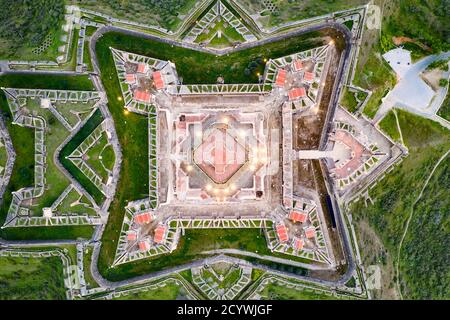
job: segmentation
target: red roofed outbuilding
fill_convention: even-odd
[[[306,92],[305,88],[301,87],[299,88],[295,88],[291,89],[288,93],[289,100],[296,100],[302,98],[303,98],[306,96]]]
[[[289,238],[287,233],[287,229],[285,225],[283,224],[279,224],[281,225],[277,225],[276,228],[277,235],[279,239],[280,242],[286,242]]]
[[[160,225],[155,229],[154,236],[154,242],[157,243],[161,243],[165,240],[166,234],[166,230],[168,229],[164,226]]]
[[[153,74],[153,79],[155,87],[158,90],[163,89],[165,85],[160,71],[155,71]]]
[[[303,223],[305,222],[308,216],[309,215],[305,212],[303,212],[292,210],[289,215],[289,219],[290,219],[294,222],[298,222]]]
[[[315,232],[315,228],[313,227],[307,227],[309,228],[305,229],[305,234],[306,238],[310,239],[315,237],[316,233]]]
[[[142,252],[144,252],[150,250],[150,244],[148,240],[141,240],[143,241],[139,241],[138,246],[139,246],[139,250]]]
[[[314,80],[315,76],[316,75],[312,72],[305,72],[303,79],[306,82],[312,82]]]
[[[135,90],[134,93],[134,99],[141,102],[145,102],[149,103],[151,100],[151,94],[148,92],[139,90]]]
[[[126,83],[131,84],[135,84],[136,82],[136,75],[134,74],[127,74],[126,73],[125,78]]]
[[[151,216],[150,212],[146,212],[138,214],[134,217],[134,221],[139,224],[141,225],[150,223],[151,221]]]
[[[298,59],[294,61],[294,70],[297,72],[302,70],[303,68],[303,64],[301,60]]]
[[[139,63],[137,68],[137,72],[139,73],[143,73],[144,74],[148,72],[149,68],[148,64],[144,63]]]
[[[129,230],[127,233],[127,240],[130,241],[135,241],[137,238],[137,232],[134,230]]]
[[[275,83],[276,85],[281,87],[285,85],[286,77],[286,70],[282,69],[279,69],[276,78]]]
[[[299,251],[303,249],[304,244],[304,240],[300,238],[295,238],[294,241],[294,246],[295,250]]]

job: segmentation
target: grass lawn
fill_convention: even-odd
[[[185,291],[184,287],[178,285],[172,281],[166,281],[164,286],[153,289],[144,289],[140,291],[125,295],[117,298],[113,298],[113,300],[175,300],[180,297],[185,297],[187,293]]]
[[[95,215],[96,213],[92,206],[92,204],[80,194],[78,192],[76,189],[72,189],[67,195],[57,208],[56,208],[58,212],[83,214],[87,213],[89,215]]]
[[[346,88],[345,87],[344,92],[340,104],[350,112],[352,113],[356,111],[358,106],[358,102],[355,96],[355,93],[348,90],[350,89]]]
[[[103,156],[102,158],[103,150],[108,146],[108,142],[105,131],[103,132],[99,140],[97,140],[95,144],[87,151],[87,157],[88,155],[87,163],[102,179],[105,184],[108,177],[108,172],[103,164]]]
[[[262,291],[260,294],[264,300],[334,300],[339,299],[330,293],[328,293],[321,291],[317,291],[317,292],[307,288],[299,290],[293,288],[289,288],[283,284],[269,283]]]
[[[0,166],[3,166],[1,167],[5,168],[7,161],[8,156],[5,145],[4,145],[0,147]],[[0,171],[0,176],[2,176],[4,172],[4,170],[3,168],[3,170],[1,173]]]
[[[211,40],[208,46],[217,47],[231,45],[231,42],[244,42],[245,40],[235,29],[224,20],[219,21],[221,22],[214,21],[215,25],[213,28],[207,28],[208,32],[199,34],[195,40],[196,43],[200,43],[202,42]],[[222,34],[220,39],[216,33],[220,31]]]
[[[359,222],[367,221],[380,238],[391,256],[396,258],[398,246],[412,205],[437,161],[450,147],[450,132],[435,122],[398,110],[399,121],[404,141],[409,150],[409,156],[369,192],[370,197],[374,200],[374,204],[366,207],[363,200],[358,201],[350,209],[358,230]],[[427,188],[427,192],[414,210],[414,214],[407,235],[402,252],[400,264],[400,274],[403,288],[402,292],[406,298],[419,298],[423,299],[438,298],[447,298],[449,289],[448,268],[448,225],[449,221],[448,210],[448,174],[448,159],[436,173]]]
[[[84,120],[92,111],[93,107],[97,100],[91,101],[87,103],[79,102],[57,102],[52,104],[55,108],[65,119],[72,127],[75,127],[79,122]]]
[[[398,130],[397,124],[394,112],[391,110],[381,121],[379,124],[381,130],[393,139],[394,141],[401,142],[401,139],[400,134]]]
[[[381,103],[381,99],[393,88],[396,82],[396,77],[389,65],[376,53],[372,52],[366,62],[362,65],[358,63],[357,71],[353,83],[359,86],[373,91],[372,95],[364,108],[363,113],[371,119],[375,115]]]
[[[448,121],[450,121],[450,90],[448,94],[447,92],[447,95],[443,103],[438,112],[438,115],[447,120]]]
[[[66,158],[68,156],[82,143],[103,120],[103,118],[100,109],[97,109],[86,123],[64,147],[60,152],[59,159],[61,163],[72,175],[86,190],[94,199],[98,204],[102,203],[104,199],[104,195],[97,188],[72,162],[72,161]]]
[[[90,289],[99,287],[95,280],[94,279],[90,271],[90,267],[93,250],[93,248],[91,247],[86,247],[86,248],[83,254],[83,262],[84,274],[87,287]]]
[[[52,75],[48,74],[44,75],[34,74],[25,74],[15,73],[13,74],[7,74],[0,76],[0,86],[8,88],[22,88],[45,89],[70,90],[82,90],[91,91],[96,90],[88,76],[84,75],[77,76],[57,75]]]
[[[66,299],[63,272],[63,266],[60,257],[36,258],[4,257],[0,257],[0,300],[16,300],[20,299],[31,300],[62,300]]]

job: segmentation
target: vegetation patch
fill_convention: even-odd
[[[64,15],[64,1],[60,0],[37,0],[29,1],[19,0],[15,1],[5,0],[0,0],[0,21],[3,21],[0,25],[0,58],[37,59],[35,58],[56,60],[58,53],[58,46],[60,43],[61,28]]]
[[[401,137],[398,128],[394,111],[391,110],[380,122],[379,125],[380,129],[389,136],[395,141],[397,142],[401,142]]]
[[[33,258],[11,257],[0,257],[0,300],[62,300],[66,299],[63,272],[63,266],[60,257]]]
[[[375,203],[366,207],[365,201],[361,200],[355,203],[350,210],[357,226],[364,221],[368,221],[370,225],[380,237],[391,256],[396,257],[399,243],[404,230],[406,221],[412,206],[436,162],[450,147],[450,132],[437,123],[411,114],[401,110],[397,110],[400,125],[404,141],[409,150],[409,156],[368,193]],[[447,190],[444,186],[448,183],[448,159],[432,178],[422,199],[414,209],[414,215],[411,221],[400,259],[400,274],[404,297],[425,299],[438,298],[444,299],[448,295],[449,285],[447,269],[449,256],[448,252],[444,252],[448,246],[448,230],[447,226],[449,222],[448,209],[448,198],[445,194]]]

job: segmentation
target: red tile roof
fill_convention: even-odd
[[[305,235],[308,239],[316,237],[315,236],[315,229],[314,227],[310,227],[305,230]]]
[[[160,243],[164,241],[165,239],[166,231],[166,227],[164,226],[158,226],[155,230],[154,238],[154,242],[156,243]]]
[[[281,242],[286,242],[289,238],[287,232],[286,226],[282,224],[276,226],[276,230],[278,237],[280,241]]]
[[[139,249],[141,251],[148,251],[150,248],[150,244],[147,240],[143,240],[138,243]]]
[[[134,99],[138,101],[145,102],[150,102],[151,100],[151,94],[148,92],[139,90],[135,90],[137,91],[134,91]]]
[[[134,74],[126,74],[125,77],[125,81],[129,84],[134,84],[136,81],[136,75]]]
[[[146,224],[150,223],[151,219],[151,214],[148,212],[143,213],[138,214],[134,217],[134,221],[139,224],[142,225],[142,224]]]
[[[306,221],[308,214],[304,212],[295,211],[291,211],[289,215],[289,217],[292,221],[297,222],[304,223]]]
[[[164,79],[163,81],[161,73],[160,71],[156,71],[153,73],[153,77],[155,88],[158,90],[163,89],[165,84],[164,83]]]
[[[127,232],[127,240],[130,241],[135,241],[137,238],[137,232],[135,230],[131,230]]]
[[[286,77],[286,70],[280,68],[277,74],[275,83],[276,85],[281,87],[285,85]]]
[[[139,63],[138,65],[137,72],[140,73],[146,73],[148,69],[148,64],[144,63]]]
[[[294,68],[296,72],[297,70],[297,72],[303,69],[303,65],[301,60],[295,60],[294,63]]]
[[[310,82],[314,80],[315,74],[312,72],[305,72],[304,77],[304,81]]]
[[[306,92],[305,88],[301,87],[299,88],[294,88],[292,89],[288,92],[289,100],[294,100],[305,97],[306,96]]]
[[[294,243],[294,248],[297,250],[302,250],[304,245],[304,243],[303,239],[299,238],[295,238]]]

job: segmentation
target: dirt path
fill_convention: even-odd
[[[411,220],[414,212],[414,208],[418,202],[421,198],[425,190],[435,171],[443,160],[449,155],[450,151],[450,148],[437,162],[433,168],[424,185],[422,188],[420,193],[414,202],[411,207],[410,215],[409,216],[399,245],[397,254],[396,271],[396,282],[397,290],[399,294],[401,299],[403,300],[403,296],[401,290],[399,278],[399,270],[400,256],[403,243],[405,237],[407,233],[409,226]]]
[[[418,41],[408,37],[402,37],[404,36],[398,37],[393,36],[392,39],[393,43],[397,46],[399,46],[405,43],[412,43],[418,46],[424,50],[427,51],[432,52],[432,49],[428,46]]]

